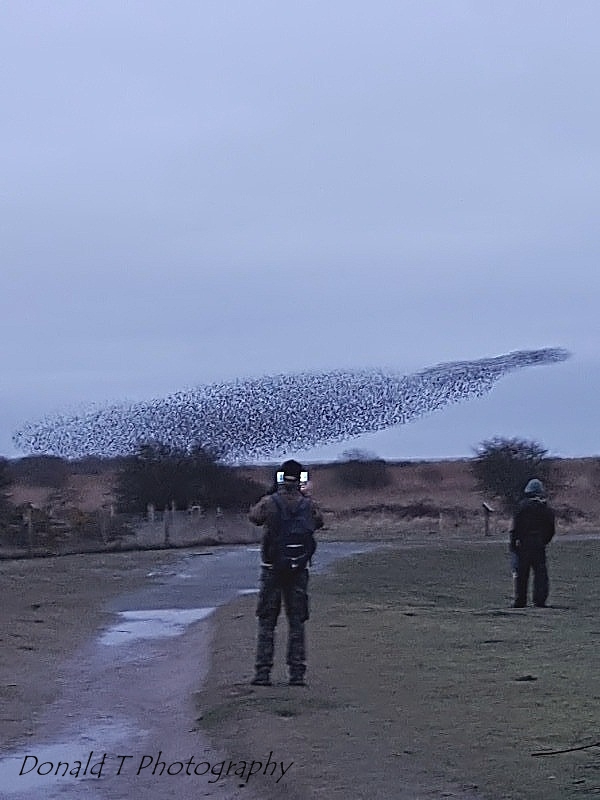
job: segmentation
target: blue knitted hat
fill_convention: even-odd
[[[534,478],[529,481],[525,487],[524,492],[526,495],[533,496],[537,496],[542,497],[545,493],[544,487],[540,479]]]

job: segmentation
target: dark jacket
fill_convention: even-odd
[[[529,497],[522,500],[516,511],[510,536],[510,549],[515,552],[519,550],[543,548],[550,542],[555,534],[555,514],[543,498],[535,497]]]
[[[261,550],[263,565],[269,565],[273,563],[276,551],[275,546],[275,538],[277,534],[279,525],[279,511],[273,497],[273,492],[262,497],[256,505],[251,508],[249,514],[250,521],[256,525],[264,526],[265,530],[263,536]],[[322,515],[316,504],[311,498],[307,498],[300,492],[298,484],[288,485],[284,484],[278,488],[277,495],[291,510],[295,510],[301,501],[306,500],[310,505],[315,531],[323,526],[323,520]],[[311,546],[309,554],[311,558],[316,549],[316,542],[312,536]]]

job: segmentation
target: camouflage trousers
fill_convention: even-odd
[[[283,602],[288,622],[287,664],[292,675],[299,677],[304,675],[306,668],[306,650],[304,624],[309,618],[308,596],[307,591],[309,574],[307,569],[290,573],[282,573],[263,567],[261,571],[259,596],[256,614],[258,618],[258,633],[256,663],[256,672],[268,672],[273,667],[275,630]]]

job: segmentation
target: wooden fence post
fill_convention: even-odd
[[[28,553],[29,557],[32,557],[33,551],[34,538],[33,517],[33,509],[30,503],[24,515],[24,520],[27,526],[27,541]]]
[[[164,546],[169,548],[170,544],[170,510],[168,506],[164,509]]]
[[[101,534],[101,538],[103,545],[106,545],[108,541],[107,524],[107,520],[106,513],[104,509],[100,509],[99,514],[100,530]]]
[[[489,532],[490,516],[493,512],[493,508],[487,503],[483,501],[482,505],[484,512],[484,534],[487,538],[489,536]]]

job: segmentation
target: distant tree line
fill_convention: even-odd
[[[199,445],[185,450],[158,443],[145,443],[131,456],[118,459],[88,459],[73,463],[55,456],[31,456],[14,460],[0,459],[0,529],[4,529],[21,512],[11,502],[9,488],[16,480],[26,480],[31,484],[59,490],[67,484],[70,474],[98,474],[116,463],[118,468],[114,490],[120,512],[144,513],[150,503],[160,510],[175,504],[180,510],[196,505],[209,509],[218,507],[244,511],[264,493],[266,487],[245,475],[242,470],[222,463],[218,454]],[[524,486],[533,477],[540,478],[551,492],[552,488],[552,462],[546,449],[535,440],[495,437],[480,443],[471,460],[471,469],[479,490],[498,500],[506,511],[512,511],[522,495]],[[390,478],[386,461],[363,451],[355,449],[346,451],[335,467],[336,480],[340,488],[348,490],[376,490],[389,485]]]
[[[4,515],[10,506],[10,496],[8,492],[8,488],[13,482],[9,469],[9,464],[8,460],[4,458],[0,458],[0,513]]]
[[[137,452],[128,457],[116,459],[88,459],[75,462],[49,455],[30,456],[13,460],[0,458],[0,518],[13,514],[18,510],[11,503],[9,488],[16,481],[59,491],[65,488],[72,474],[101,474],[111,464],[117,466],[114,490],[120,512],[144,512],[150,503],[159,508],[170,507],[172,503],[182,509],[197,504],[207,509],[216,508],[245,510],[265,492],[265,486],[243,475],[240,470],[220,462],[218,454],[199,446],[184,450],[157,443],[148,443],[140,446]]]
[[[14,478],[11,469],[11,463],[8,459],[0,457],[0,533],[3,536],[20,524],[20,518],[19,511],[13,503],[10,491],[10,488],[14,482]]]
[[[71,473],[71,466],[69,462],[61,457],[48,455],[38,455],[34,456],[27,456],[11,462],[7,468],[12,481],[25,480],[31,485],[57,489],[64,487]]]

